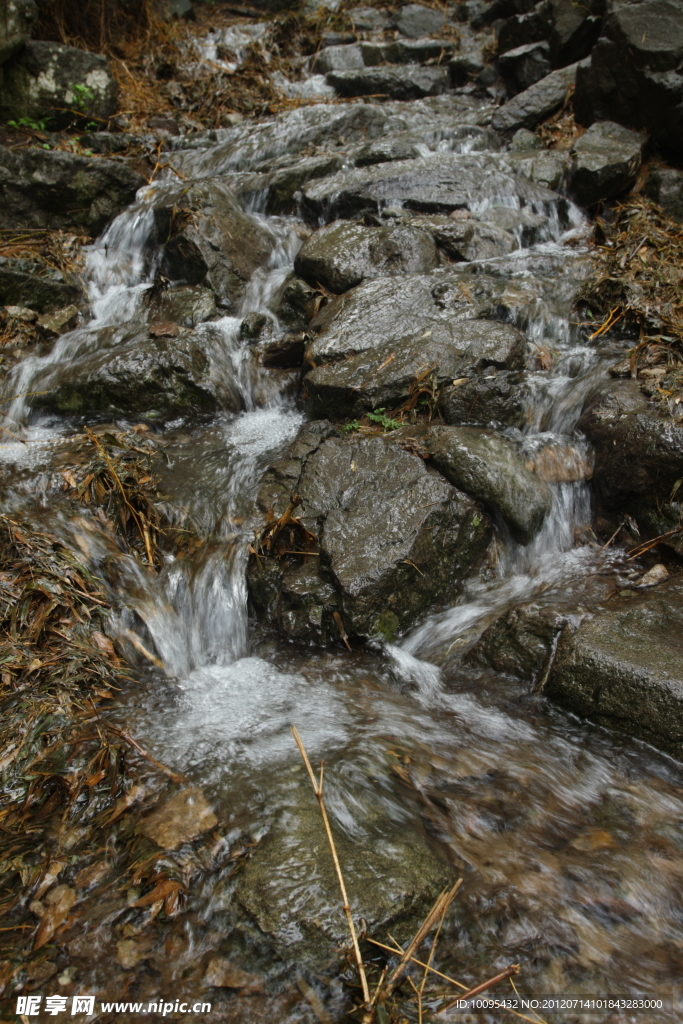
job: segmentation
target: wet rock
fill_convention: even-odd
[[[551,483],[574,482],[581,480],[591,480],[593,473],[593,460],[581,445],[572,444],[564,440],[541,434],[526,436],[521,452],[527,468],[535,473],[540,479]]]
[[[398,65],[385,65],[380,67],[327,73],[326,79],[339,95],[345,97],[382,95],[392,99],[404,101],[443,94],[448,86],[448,79],[446,71],[440,68]]]
[[[659,167],[652,170],[649,175],[643,190],[644,194],[659,204],[667,215],[678,221],[683,223],[683,171],[670,168]]]
[[[410,337],[430,339],[430,343],[442,342],[451,343],[457,350],[462,320],[474,319],[477,310],[458,294],[459,278],[451,274],[435,273],[431,275],[410,275],[384,280],[366,281],[352,291],[329,302],[311,322],[310,329],[316,336],[307,349],[307,361],[314,366],[337,361]]]
[[[263,198],[265,194],[265,212],[269,214],[294,213],[296,209],[299,189],[310,180],[333,174],[344,165],[344,158],[339,154],[324,154],[304,158],[267,172],[242,174],[231,180],[231,185],[245,204],[258,204],[257,208],[262,208]]]
[[[511,234],[516,238],[520,246],[525,247],[531,246],[540,240],[548,224],[548,218],[528,208],[519,210],[501,206],[494,206],[481,214],[483,220],[493,224]]]
[[[569,620],[565,614],[554,609],[534,604],[522,604],[512,609],[487,628],[465,657],[467,663],[475,665],[489,665],[497,671],[512,675],[537,687],[546,682],[558,639]]]
[[[531,45],[548,39],[551,29],[551,15],[546,0],[542,0],[527,12],[511,16],[504,21],[497,32],[498,54],[503,54],[521,47]]]
[[[316,802],[302,775],[296,781],[299,791],[291,794],[287,807],[240,873],[236,894],[237,900],[255,920],[261,931],[273,939],[280,956],[321,969],[328,963],[332,949],[347,942],[348,930],[339,905],[338,883]],[[419,830],[398,830],[380,805],[362,807],[362,828],[351,832],[331,813],[331,825],[355,920],[366,919],[371,934],[383,934],[388,927],[402,941],[409,941],[441,889],[453,884],[452,871],[432,850]],[[301,878],[307,879],[302,893]]]
[[[319,283],[336,294],[346,291],[367,278],[400,274],[426,272],[438,266],[439,260],[437,251],[431,236],[427,232],[414,227],[400,225],[377,228],[341,221],[320,229],[305,243],[295,259],[295,272],[313,284]]]
[[[551,70],[549,45],[545,42],[536,42],[517,47],[502,54],[497,61],[498,68],[507,88],[509,94],[513,95],[526,89],[549,74]]]
[[[517,174],[522,175],[535,183],[553,191],[564,189],[572,167],[572,159],[566,151],[533,148],[526,152],[521,151],[511,152],[508,156],[508,162],[511,169]]]
[[[250,593],[259,610],[275,620],[286,634],[319,643],[340,638],[334,612],[340,614],[347,635],[364,638],[379,634],[392,636],[435,602],[457,592],[466,578],[475,571],[491,538],[491,524],[479,507],[440,477],[428,472],[422,459],[399,448],[388,447],[382,438],[348,440],[337,437],[315,438],[309,423],[293,447],[294,456],[306,441],[308,452],[275,465],[265,476],[258,498],[259,507],[280,516],[294,491],[302,498],[297,514],[304,525],[319,538],[319,556],[313,565],[283,567],[268,559],[251,559],[249,570]]]
[[[347,12],[355,30],[366,32],[380,31],[384,29],[387,23],[387,14],[383,11],[370,7],[356,7],[351,9]]]
[[[0,82],[0,116],[7,118],[27,117],[37,120],[49,116],[51,128],[63,126],[80,117],[105,120],[117,113],[118,87],[107,60],[104,56],[59,43],[42,41],[30,41],[3,66],[3,76]]]
[[[455,88],[460,88],[464,86],[483,71],[484,66],[481,61],[469,56],[455,56],[449,63],[448,68],[451,85]]]
[[[518,246],[514,236],[492,224],[485,223],[473,219],[457,220],[447,216],[427,216],[413,218],[412,223],[431,233],[437,245],[452,259],[459,261],[484,260],[505,255],[514,251]]]
[[[539,206],[563,207],[559,196],[531,182],[483,161],[477,154],[437,153],[418,160],[397,161],[387,166],[379,165],[340,172],[325,179],[307,184],[302,191],[304,212],[316,225],[323,217],[327,222],[341,217],[350,218],[368,212],[376,213],[392,203],[400,203],[409,209],[426,213],[448,213],[456,209],[467,209],[476,203],[515,197],[521,207],[533,203]]]
[[[79,311],[77,306],[72,304],[62,309],[40,316],[37,321],[37,327],[41,335],[47,339],[53,339],[73,328],[77,322]]]
[[[492,25],[496,22],[527,12],[535,6],[537,0],[493,0],[469,17],[472,27],[477,31],[486,25]]]
[[[164,321],[171,321],[183,327],[192,329],[201,323],[215,319],[218,315],[214,293],[210,289],[200,286],[181,286],[166,289],[152,299],[150,303],[150,319]]]
[[[10,228],[82,229],[91,234],[99,234],[112,218],[133,201],[137,190],[146,183],[144,178],[124,163],[78,156],[70,153],[30,148],[11,152],[0,146],[0,226]]]
[[[574,144],[572,150],[574,160],[570,185],[571,195],[581,205],[588,207],[596,205],[600,201],[614,198],[631,187],[635,182],[647,140],[646,136],[609,121],[595,122]]]
[[[590,59],[577,75],[574,101],[575,115],[579,123],[589,125],[598,120],[611,120],[638,130],[646,129],[658,146],[665,151],[683,153],[683,75],[680,68],[683,55],[683,7],[680,0],[645,0],[638,2],[609,2],[600,38],[593,48]]]
[[[306,345],[305,336],[300,333],[289,333],[278,339],[269,343],[262,348],[260,354],[261,364],[266,367],[286,369],[301,367],[303,363]]]
[[[390,19],[388,27],[397,29],[402,35],[412,38],[418,38],[436,34],[444,29],[444,16],[441,12],[415,4],[409,4],[404,6]]]
[[[456,153],[461,145],[467,152],[494,151],[500,149],[500,138],[491,130],[472,125],[454,125],[439,128],[405,132],[369,143],[357,151],[354,162],[358,168],[378,163],[418,158],[424,155],[425,146],[435,149],[448,143]]]
[[[525,338],[510,325],[476,320],[466,320],[458,323],[450,338],[419,334],[395,340],[339,362],[316,367],[305,378],[302,391],[302,401],[307,411],[314,416],[327,415],[339,418],[358,416],[382,406],[390,408],[397,406],[420,388],[434,397],[447,382],[487,366],[518,366],[523,362],[526,345]]]
[[[543,142],[539,136],[525,128],[521,128],[515,132],[510,142],[510,150],[513,152],[527,152],[533,150],[538,150],[543,148]]]
[[[480,501],[491,511],[500,515],[517,541],[527,544],[538,531],[551,508],[552,498],[547,484],[527,468],[510,441],[499,434],[477,428],[433,425],[426,428],[410,428],[411,435],[417,436],[431,456],[431,461],[454,486]]]
[[[157,244],[162,247],[160,267],[162,274],[171,281],[192,285],[206,284],[213,292],[219,305],[229,310],[235,309],[249,280],[256,269],[267,262],[275,240],[270,232],[245,213],[229,188],[217,178],[195,182],[189,186],[168,188],[155,202],[154,211]]]
[[[131,144],[137,141],[135,136],[131,137],[130,133],[115,133],[103,131],[88,133],[80,136],[80,144],[83,149],[88,149],[92,152],[99,155],[107,155],[124,152]]]
[[[203,980],[205,985],[216,987],[245,990],[250,992],[261,991],[263,987],[263,979],[259,976],[248,973],[228,960],[214,956],[209,962]]]
[[[455,380],[452,385],[444,390],[439,401],[439,410],[446,424],[457,425],[490,426],[523,428],[527,421],[526,409],[528,394],[524,382],[524,375],[517,371],[498,370]]]
[[[35,0],[7,0],[3,5],[3,15],[0,19],[0,65],[4,64],[10,57],[24,46],[29,39],[38,17],[38,11]]]
[[[636,380],[606,380],[587,399],[578,425],[588,438],[595,450],[594,485],[600,514],[620,520],[626,513],[634,518],[644,538],[658,536],[679,526],[680,502],[671,500],[672,489],[680,477],[683,463],[683,428],[672,420],[669,415],[647,401]],[[673,538],[668,542],[675,547],[681,543]]]
[[[212,414],[219,408],[237,412],[241,407],[241,400],[232,382],[214,378],[210,348],[212,337],[207,333],[213,325],[206,324],[201,335],[198,331],[173,338],[154,338],[146,331],[132,332],[121,341],[103,331],[100,349],[93,354],[57,370],[54,375],[40,384],[49,393],[35,396],[33,407],[42,411],[69,416],[94,418],[100,421],[129,417],[160,424],[178,418],[194,418]],[[223,339],[217,334],[214,345],[220,351]]]
[[[548,0],[551,20],[551,28],[549,39],[553,67],[563,67],[588,57],[599,36],[606,0],[591,0],[586,4],[578,5],[571,0]]]
[[[305,330],[318,311],[322,297],[320,291],[297,276],[292,276],[285,282],[272,301],[270,307],[282,324],[291,331],[301,331]]]
[[[511,132],[523,128],[531,129],[561,108],[565,101],[576,78],[578,62],[552,72],[501,106],[492,119],[492,125],[496,131]]]
[[[679,577],[675,577],[642,594],[622,596],[610,603],[610,608],[599,612],[572,633],[566,631],[560,640],[546,687],[547,695],[590,719],[640,737],[678,757],[683,756],[683,674],[680,653],[680,638],[683,627],[683,583]]]
[[[360,45],[342,45],[325,47],[316,54],[311,65],[311,71],[315,74],[327,74],[331,72],[338,72],[364,69],[365,63]]]
[[[32,309],[22,306],[17,306],[9,305],[4,308],[7,315],[24,323],[34,323],[38,318],[38,313]]]
[[[217,824],[217,819],[201,790],[196,787],[190,787],[178,793],[161,806],[146,816],[138,826],[137,831],[151,839],[157,846],[167,850],[177,849],[182,844],[191,841]]]
[[[66,277],[54,268],[28,260],[0,257],[0,303],[7,305],[23,305],[42,313],[69,304],[82,298],[82,289],[79,282],[70,276]]]

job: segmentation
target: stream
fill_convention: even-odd
[[[180,420],[165,424],[162,489],[210,543],[195,558],[166,558],[162,571],[153,576],[127,555],[120,558],[112,635],[134,632],[164,666],[157,670],[137,656],[140,682],[123,690],[113,715],[148,751],[201,789],[229,830],[278,843],[282,852],[268,860],[270,913],[284,922],[272,946],[244,923],[232,900],[236,883],[219,872],[206,877],[184,925],[186,943],[162,973],[170,991],[190,963],[216,943],[244,968],[268,976],[274,986],[310,964],[329,987],[328,1010],[342,1013],[346,997],[327,967],[334,949],[316,950],[286,915],[313,896],[323,935],[339,932],[338,898],[300,858],[314,804],[289,729],[295,723],[314,762],[324,758],[328,805],[334,826],[364,862],[376,855],[389,903],[393,868],[399,892],[412,848],[429,850],[434,865],[466,880],[440,941],[439,967],[469,986],[519,961],[519,991],[527,996],[572,995],[663,998],[668,1012],[553,1013],[551,1021],[683,1020],[683,1011],[671,1009],[683,965],[683,780],[680,763],[642,742],[585,722],[549,702],[531,679],[524,683],[463,657],[490,623],[515,606],[530,601],[580,617],[608,598],[634,572],[617,543],[604,551],[589,535],[593,512],[589,473],[552,482],[552,508],[536,538],[524,546],[496,523],[496,557],[452,604],[435,608],[391,642],[373,641],[356,650],[292,643],[250,616],[245,572],[253,526],[249,519],[261,476],[286,450],[305,421],[291,373],[277,388],[255,363],[239,328],[246,314],[266,313],[274,338],[286,333],[273,308],[310,226],[310,217],[267,214],[267,189],[240,185],[246,214],[273,239],[269,262],[253,274],[235,310],[194,328],[210,359],[218,385],[238,396],[240,412],[222,411],[198,424]],[[575,430],[585,396],[628,342],[589,343],[572,313],[577,281],[589,271],[585,218],[572,206],[562,222],[549,216],[531,244],[519,232],[514,253],[478,262],[479,271],[535,293],[515,320],[538,350],[553,351],[551,368],[530,370],[525,428],[508,430],[526,455],[554,445],[560,464],[591,461],[586,443]],[[92,319],[59,339],[48,354],[23,360],[5,386],[6,397],[47,389],[57,373],[96,352],[106,329],[109,348],[115,348],[144,313],[144,295],[160,265],[153,241],[154,205],[178,180],[170,169],[110,225],[88,253],[86,277]],[[228,185],[261,173],[271,160],[307,144],[302,124],[288,115],[268,137],[262,125],[217,131],[194,147],[178,144],[169,161],[187,180],[222,174]],[[5,471],[16,476],[15,490],[6,487],[8,507],[37,503],[51,514],[44,482],[53,449],[77,429],[68,419],[32,412],[29,398],[18,397],[6,421],[32,444],[0,448]],[[505,165],[506,153],[474,149],[475,130],[465,139],[435,127],[415,161],[431,160],[436,152],[477,158],[494,172]],[[85,987],[106,990],[109,966],[95,931]],[[280,1024],[316,1020],[305,1001],[281,1009]],[[486,104],[467,96],[459,120],[479,124]],[[482,198],[470,211],[484,222],[497,201]],[[410,130],[419,131],[422,100],[402,105],[415,111]],[[261,1019],[245,996],[238,1020]],[[320,105],[318,120],[350,108]],[[359,861],[345,864],[352,895]],[[499,1012],[481,1012],[475,1020],[513,1019]],[[435,117],[447,121],[448,109],[434,101]],[[96,567],[104,556],[93,548],[88,555]]]

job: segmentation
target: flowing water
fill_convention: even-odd
[[[606,597],[628,571],[619,554],[576,540],[591,522],[591,491],[585,478],[554,483],[552,512],[536,539],[525,548],[498,530],[498,563],[485,580],[471,584],[454,606],[437,609],[393,645],[322,651],[291,645],[249,620],[245,577],[248,537],[244,525],[262,472],[295,436],[304,418],[287,393],[264,401],[238,330],[243,314],[265,309],[290,271],[300,240],[300,222],[251,212],[275,237],[270,265],[252,278],[238,314],[210,326],[214,361],[241,396],[243,412],[221,415],[199,429],[170,425],[163,487],[210,542],[196,558],[169,558],[156,578],[123,556],[116,583],[118,610],[114,626],[124,639],[133,632],[159,657],[164,670],[141,670],[141,683],[122,694],[118,718],[157,757],[201,786],[222,818],[257,837],[273,828],[280,835],[306,794],[289,728],[296,723],[313,759],[326,758],[329,804],[336,827],[355,843],[369,836],[390,855],[400,838],[423,836],[466,878],[440,958],[442,969],[471,984],[517,960],[524,966],[520,989],[527,994],[657,995],[671,1001],[683,964],[683,773],[678,763],[643,744],[579,721],[533,692],[533,679],[523,683],[461,661],[463,652],[503,611],[532,600],[579,617]],[[533,246],[501,261],[509,278],[538,291],[533,304],[525,306],[523,328],[537,346],[554,351],[552,370],[534,372],[527,431],[515,437],[526,452],[555,443],[567,459],[588,457],[575,428],[585,394],[604,370],[605,360],[570,321],[575,278],[584,256],[556,225]],[[149,188],[110,227],[88,255],[87,277],[93,320],[60,339],[48,355],[24,361],[7,387],[10,395],[48,387],[53,373],[96,348],[104,326],[114,347],[135,319],[155,266],[146,244],[152,227],[151,199],[160,185]],[[4,462],[20,471],[23,498],[38,488],[50,443],[70,430],[61,422],[32,420],[28,400],[16,398],[9,416],[34,444],[2,448]],[[202,949],[207,929],[230,930],[224,880],[218,875],[197,896],[199,912],[187,926],[189,946],[176,963],[177,971]],[[259,142],[255,136],[240,161],[220,140],[197,155],[197,165],[248,170]],[[629,1014],[602,1012],[582,1019],[630,1021]],[[637,1020],[683,1020],[680,1010],[665,1017],[645,1012]],[[262,971],[267,967],[252,947],[241,955]],[[410,785],[392,769],[399,757],[409,768]],[[292,869],[284,850],[280,870],[284,889]],[[93,544],[87,553],[95,565],[107,555]],[[299,1005],[280,1018],[295,1021],[307,1014]],[[92,979],[101,979],[107,968],[93,958]],[[582,223],[578,216],[568,230],[576,234]],[[498,273],[495,259],[484,272]],[[493,1012],[478,1019],[504,1019]]]

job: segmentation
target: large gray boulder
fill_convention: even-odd
[[[445,92],[448,86],[447,70],[440,68],[403,65],[393,66],[387,65],[359,70],[333,71],[327,74],[326,81],[335,88],[338,95],[346,97],[365,96],[382,96],[392,99],[404,101],[439,95]]]
[[[92,235],[99,234],[110,220],[132,202],[138,189],[146,184],[145,179],[124,162],[87,158],[64,152],[30,148],[11,151],[0,146],[0,226],[6,228],[81,229]]]
[[[642,738],[679,758],[683,757],[683,663],[680,638],[683,633],[683,581],[676,576],[643,593],[627,592],[610,602],[610,607],[583,622],[576,632],[566,629],[559,642],[546,687],[548,696],[596,722],[609,725]]]
[[[317,558],[283,554],[282,559],[253,554],[247,571],[250,593],[257,610],[291,637],[319,643],[340,639],[338,620],[348,635],[363,638],[382,635],[392,638],[436,602],[451,598],[477,569],[493,534],[489,518],[475,503],[436,474],[427,472],[423,458],[387,443],[383,438],[345,439],[334,435],[329,424],[307,424],[283,461],[273,466],[263,478],[257,501],[261,513],[281,517],[295,492],[299,496],[298,519],[317,540]]]
[[[179,418],[194,420],[213,414],[221,408],[234,413],[242,408],[242,402],[237,389],[214,372],[215,360],[211,360],[211,342],[220,352],[222,339],[209,333],[218,330],[207,324],[196,333],[184,332],[175,337],[152,337],[143,329],[133,327],[120,340],[110,330],[101,332],[97,350],[40,380],[37,390],[46,391],[32,399],[32,407],[40,412],[93,420],[109,420],[124,417],[160,425]]]
[[[409,209],[425,213],[449,213],[456,209],[470,209],[485,201],[513,199],[522,207],[532,204],[544,210],[564,210],[564,200],[549,190],[500,168],[492,159],[484,163],[478,154],[437,153],[420,159],[406,160],[343,171],[329,177],[306,184],[302,191],[304,212],[316,226],[323,217],[326,222],[342,217],[349,218],[368,212],[376,213],[393,203],[402,204]]]
[[[518,48],[547,40],[550,34],[552,22],[548,3],[542,0],[528,11],[513,15],[507,19],[499,26],[497,34],[497,45],[499,54],[505,54]]]
[[[667,411],[659,409],[644,396],[637,380],[610,380],[601,384],[587,397],[578,426],[589,439],[595,451],[594,485],[600,514],[617,522],[623,521],[624,513],[634,518],[643,537],[656,537],[680,526],[682,492],[679,488],[674,494],[674,487],[683,475],[683,428],[670,417]],[[680,535],[667,540],[672,547],[683,551]]]
[[[441,215],[425,215],[412,218],[410,223],[430,233],[438,246],[450,259],[457,261],[479,261],[506,255],[518,248],[517,241],[513,235],[491,223],[483,222],[472,218],[463,220]]]
[[[601,36],[594,46],[589,61],[577,74],[574,107],[578,123],[589,125],[598,120],[611,120],[639,130],[646,129],[660,149],[678,154],[683,152],[683,0],[609,0]]]
[[[220,306],[234,312],[254,271],[266,263],[274,246],[274,238],[263,225],[247,215],[230,189],[220,179],[205,179],[183,186],[172,186],[159,193],[154,202],[155,242],[161,248],[160,271],[170,281],[191,285],[206,284],[214,293]]]
[[[456,487],[481,502],[493,513],[501,517],[517,541],[527,544],[539,530],[551,508],[552,498],[549,486],[527,467],[511,442],[500,434],[473,427],[440,426],[435,424],[427,427],[405,428],[400,433],[416,437],[430,455],[432,464]]]
[[[74,276],[62,273],[48,265],[30,260],[0,257],[0,304],[26,307],[40,313],[45,313],[53,309],[65,307],[83,298],[83,289],[78,279]]]
[[[312,284],[319,283],[334,293],[344,292],[368,278],[400,274],[428,272],[439,265],[439,256],[432,236],[426,231],[419,228],[400,224],[377,228],[341,221],[320,229],[305,243],[295,259],[295,272]]]
[[[563,67],[588,57],[599,35],[604,12],[605,0],[591,0],[587,3],[578,4],[573,0],[547,0],[550,14],[551,27],[549,37],[552,63],[554,67]]]
[[[551,72],[549,44],[544,41],[521,45],[506,52],[497,60],[498,68],[510,95],[514,95],[528,88]]]
[[[501,106],[492,118],[492,126],[499,132],[514,132],[521,128],[532,129],[561,108],[569,96],[577,74],[578,62],[552,72]]]
[[[435,34],[443,30],[445,17],[441,12],[418,4],[409,4],[404,6],[390,19],[388,27],[397,29],[402,35],[412,38],[418,38]]]
[[[396,407],[419,389],[433,400],[445,384],[466,374],[473,374],[486,368],[518,368],[523,364],[527,348],[526,339],[512,325],[471,319],[458,322],[450,337],[418,334],[396,340],[338,362],[316,367],[305,376],[302,391],[302,401],[308,412],[313,416],[356,417],[380,407]]]
[[[640,166],[647,137],[613,122],[601,121],[593,124],[574,144],[572,149],[573,161],[570,184],[571,195],[581,206],[592,207],[601,201],[614,198],[633,186]]]
[[[104,56],[54,42],[31,41],[4,65],[0,89],[0,116],[7,118],[27,117],[34,119],[49,118],[51,128],[63,126],[80,117],[105,121],[116,113],[118,102],[118,87],[107,60]]]
[[[38,11],[35,0],[4,0],[0,17],[0,65],[4,64],[10,57],[24,46],[29,39],[38,17]]]
[[[489,366],[480,373],[468,377],[457,379],[443,391],[439,401],[439,410],[446,424],[522,428],[527,422],[527,413],[530,397],[529,390],[524,381],[524,374],[517,371],[497,370]]]
[[[314,57],[311,64],[311,71],[315,74],[327,74],[331,72],[340,72],[352,70],[359,70],[365,68],[365,62],[360,45],[340,45],[324,47]]]
[[[651,170],[643,190],[644,194],[660,205],[666,214],[679,222],[683,222],[683,171],[672,168],[655,167]]]

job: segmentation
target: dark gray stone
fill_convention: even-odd
[[[319,555],[313,567],[287,557],[280,565],[273,558],[252,558],[247,572],[251,596],[261,613],[276,621],[286,635],[319,643],[340,639],[332,613],[340,614],[347,634],[360,638],[381,635],[391,638],[437,601],[444,600],[458,592],[466,579],[476,571],[492,536],[490,521],[477,505],[436,474],[428,472],[422,458],[386,443],[381,437],[361,440],[329,437],[329,425],[322,433],[327,439],[314,438],[315,424],[307,424],[287,459],[273,466],[264,477],[258,499],[259,508],[281,516],[294,491],[302,498],[296,516],[318,538]]]
[[[338,72],[364,69],[365,63],[360,45],[341,45],[322,48],[314,57],[311,64],[311,71],[315,74],[327,74],[331,72]]]
[[[578,63],[554,71],[501,106],[492,119],[492,125],[496,131],[512,132],[522,128],[531,129],[560,109],[567,99],[576,78]]]
[[[207,284],[214,293],[219,305],[234,311],[246,285],[256,269],[266,263],[274,243],[273,235],[247,215],[225,183],[217,179],[205,179],[186,185],[171,186],[158,195],[154,204],[156,242],[161,248],[160,270],[169,281],[192,285]]]
[[[574,159],[569,190],[576,202],[583,206],[590,207],[603,200],[612,199],[632,187],[636,179],[647,137],[615,123],[603,121],[594,123],[573,145],[572,152]]]
[[[543,142],[539,136],[525,128],[521,128],[516,131],[510,142],[510,150],[513,152],[527,152],[531,150],[538,150],[543,148]]]
[[[528,395],[524,382],[524,375],[518,371],[494,370],[489,368],[480,374],[461,379],[444,390],[439,401],[439,410],[446,424],[524,428],[527,421],[526,411]]]
[[[449,62],[448,67],[451,85],[455,88],[460,88],[466,85],[473,79],[482,72],[484,66],[482,62],[470,56],[456,56]]]
[[[593,48],[590,60],[577,75],[574,108],[578,123],[589,125],[598,120],[611,120],[639,130],[646,129],[656,144],[664,151],[683,153],[683,0],[645,0],[634,2],[613,0],[608,5],[601,36]]]
[[[339,419],[357,416],[380,407],[395,408],[419,388],[434,398],[445,384],[465,374],[472,374],[487,367],[518,368],[523,364],[526,352],[526,340],[516,329],[507,324],[477,320],[466,320],[458,323],[450,337],[414,334],[374,347],[342,361],[317,366],[305,377],[302,392],[303,407],[313,416],[329,415]]]
[[[452,40],[426,38],[416,39],[399,39],[382,42],[361,42],[360,47],[365,65],[370,67],[385,63],[394,64],[417,64],[433,61],[443,62],[451,56],[456,48]]]
[[[683,428],[646,399],[637,380],[608,380],[599,385],[587,399],[578,425],[588,438],[595,449],[594,485],[598,504],[598,513],[619,522],[626,513],[634,518],[643,538],[658,536],[680,525],[680,490],[676,500],[671,500],[672,489],[683,474]],[[672,547],[683,550],[681,539],[673,537],[667,542]]]
[[[39,313],[44,313],[77,302],[83,298],[83,290],[78,279],[69,275],[64,275],[53,268],[46,265],[28,260],[0,257],[0,304],[27,307]]]
[[[336,72],[330,72],[326,77],[327,82],[334,87],[338,94],[345,97],[364,96],[384,96],[392,99],[405,101],[443,94],[448,86],[447,70],[439,68],[400,65],[396,66],[384,65],[379,67]]]
[[[443,31],[445,18],[441,12],[416,4],[408,4],[400,9],[389,21],[389,27],[397,29],[402,35],[412,38],[418,38],[433,35]]]
[[[465,427],[432,425],[400,431],[418,438],[431,457],[431,461],[454,486],[480,501],[492,512],[501,516],[515,539],[524,544],[528,543],[539,530],[551,508],[552,498],[549,486],[527,467],[511,442],[499,434],[474,427]]]
[[[2,65],[28,42],[38,17],[38,10],[35,0],[4,0],[2,12],[0,19],[0,65]]]
[[[70,153],[31,148],[10,151],[0,146],[0,226],[10,228],[82,229],[91,234],[99,234],[109,221],[133,200],[138,189],[146,183],[144,178],[125,163],[77,156]]]
[[[344,165],[345,161],[342,155],[334,153],[325,153],[318,156],[305,157],[300,160],[296,160],[283,167],[263,172],[250,172],[237,175],[229,179],[229,185],[234,192],[245,204],[256,204],[256,209],[264,209],[269,214],[296,213],[298,192],[306,182],[335,173]]]
[[[551,16],[547,0],[542,0],[527,12],[512,16],[504,21],[500,26],[497,33],[498,53],[502,54],[520,47],[547,40],[550,34],[551,26]]]
[[[322,296],[318,289],[310,285],[299,277],[291,276],[283,285],[271,302],[271,309],[283,325],[293,331],[301,331],[308,327],[309,323],[315,316],[318,310]]]
[[[218,318],[215,296],[211,290],[202,286],[180,286],[163,290],[160,294],[151,300],[149,307],[150,322],[156,321],[177,323],[179,326],[191,329],[204,322]]]
[[[549,74],[551,70],[549,46],[547,42],[538,42],[524,45],[508,51],[497,60],[498,68],[507,88],[509,94],[514,95],[526,89]]]
[[[642,738],[679,758],[683,755],[683,660],[681,656],[681,636],[683,632],[683,580],[675,576],[643,594],[627,594],[610,602],[609,610],[601,611],[586,621],[573,633],[565,630],[559,643],[546,688],[547,695],[586,717]]]
[[[494,225],[472,219],[458,220],[443,216],[420,216],[412,218],[411,223],[431,233],[437,245],[452,259],[458,261],[484,260],[508,254],[519,248],[514,236]]]
[[[377,213],[393,203],[403,204],[406,208],[426,213],[448,213],[456,209],[466,209],[487,199],[492,202],[515,197],[520,205],[564,209],[564,201],[556,194],[523,178],[483,162],[478,154],[437,153],[424,158],[344,171],[322,180],[308,183],[302,190],[304,213],[317,225],[322,217],[327,222],[341,217],[350,218],[368,212]]]
[[[511,151],[506,162],[514,173],[527,178],[535,183],[553,191],[563,191],[566,187],[572,166],[572,159],[566,151],[558,149],[554,150],[534,148],[526,152],[518,151]]]
[[[678,221],[683,223],[683,171],[672,168],[656,167],[649,174],[643,191],[645,195],[659,204],[667,215]]]
[[[370,7],[356,7],[350,9],[347,13],[355,30],[366,32],[380,31],[385,28],[388,18],[386,12]]]
[[[599,35],[605,8],[605,0],[590,0],[585,4],[578,4],[573,0],[548,0],[551,24],[549,39],[552,63],[554,67],[563,67],[588,57]]]
[[[4,65],[0,89],[0,116],[7,118],[29,117],[35,120],[49,116],[51,128],[63,126],[80,117],[106,120],[116,113],[118,101],[118,87],[107,60],[104,56],[54,42],[31,41]]]
[[[367,278],[389,276],[399,274],[428,272],[438,266],[439,258],[434,242],[429,233],[419,228],[400,224],[377,228],[341,221],[320,229],[304,245],[295,259],[295,272],[312,284],[320,283],[332,292],[339,293],[346,291]]]

